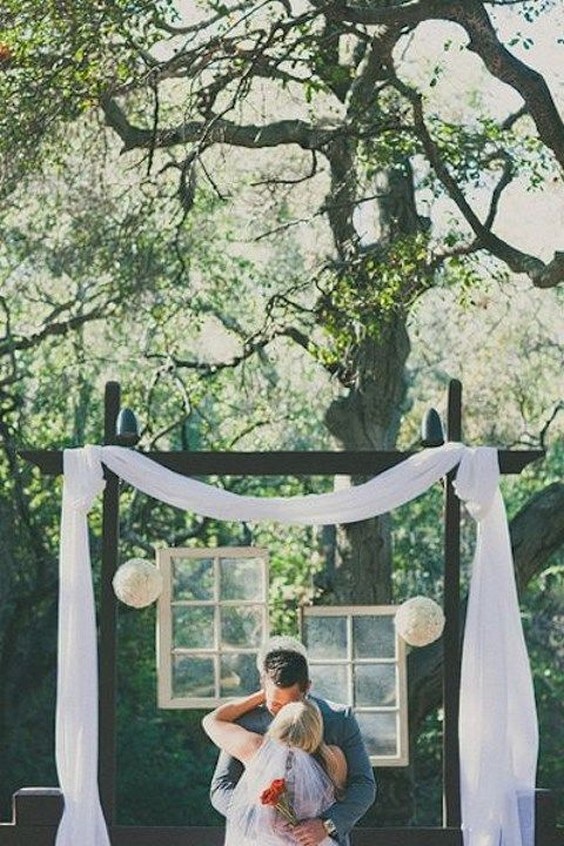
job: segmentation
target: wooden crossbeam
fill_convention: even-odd
[[[149,451],[142,454],[164,467],[186,476],[233,475],[268,476],[353,475],[371,476],[377,475],[409,458],[414,452],[369,451],[315,452],[296,451],[262,452],[171,452]],[[545,456],[544,450],[498,450],[501,474],[518,474],[529,464]],[[36,465],[44,474],[56,476],[63,473],[63,452],[55,450],[24,450],[19,452],[20,457]]]

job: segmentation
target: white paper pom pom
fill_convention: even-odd
[[[118,568],[112,581],[114,591],[119,600],[125,604],[137,608],[142,608],[148,606],[158,598],[163,588],[163,580],[162,573],[152,564],[142,559],[133,558],[127,561]]]
[[[395,616],[395,624],[397,632],[409,645],[421,647],[429,644],[439,638],[443,631],[445,619],[442,609],[434,600],[423,596],[414,596],[399,606]]]

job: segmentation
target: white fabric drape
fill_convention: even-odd
[[[65,805],[56,840],[58,846],[109,846],[109,840],[98,794],[98,673],[95,609],[88,538],[87,515],[94,497],[103,489],[104,481],[98,456],[85,449],[64,451],[64,487],[61,524],[58,641],[58,670],[56,716],[56,764]]]
[[[95,496],[103,485],[102,463],[121,478],[151,496],[178,507],[217,519],[241,521],[267,520],[303,524],[350,523],[384,513],[420,495],[459,463],[456,493],[465,500],[479,526],[463,651],[460,725],[462,810],[465,846],[533,846],[533,800],[535,780],[537,723],[530,672],[521,626],[506,517],[498,485],[497,451],[489,448],[470,449],[456,442],[425,450],[362,485],[326,494],[286,498],[264,498],[239,496],[169,471],[141,454],[119,447],[90,447],[65,451],[63,505],[60,556],[61,582],[59,632],[59,665],[57,711],[57,767],[66,805],[55,846],[109,846],[107,833],[101,816],[97,784],[97,667],[95,622],[86,515]]]
[[[475,500],[468,508],[477,522],[477,539],[467,611],[461,678],[459,727],[460,741],[462,815],[466,846],[527,846],[534,843],[534,792],[538,742],[538,735],[533,686],[519,612],[510,541],[504,504],[499,489],[491,485],[484,492],[483,504],[477,504],[472,491],[492,477],[490,465],[495,459],[491,451],[482,450],[477,456],[470,473],[461,465],[454,486],[461,499]]]

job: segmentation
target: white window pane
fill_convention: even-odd
[[[214,563],[212,558],[191,558],[173,557],[171,561],[172,569],[172,600],[212,600],[214,596]]]
[[[261,600],[264,594],[263,583],[264,560],[256,558],[225,558],[220,560],[220,600]]]
[[[354,687],[354,706],[381,706],[396,707],[396,669],[394,664],[356,664],[353,669]]]
[[[258,670],[256,666],[256,654],[224,654],[221,659],[220,666],[220,696],[225,697],[246,695],[260,688],[260,679]]]
[[[312,616],[305,617],[305,632],[309,658],[313,660],[347,658],[347,618],[343,616]]]
[[[227,548],[158,550],[158,563],[168,581],[167,592],[171,601],[166,606],[160,601],[157,619],[158,631],[158,660],[159,706],[164,707],[201,707],[201,700],[224,698],[246,694],[258,689],[260,685],[259,673],[256,667],[256,656],[260,646],[268,637],[267,597],[267,550],[250,547]]]
[[[310,665],[310,674],[312,682],[312,693],[316,696],[335,702],[347,704],[353,704],[348,702],[348,669],[346,665]]]
[[[395,713],[355,713],[369,756],[398,756],[398,749],[397,719]]]
[[[214,669],[213,658],[209,657],[176,655],[173,657],[172,676],[172,684],[173,696],[178,698],[185,697],[199,698],[204,697],[215,697]]]
[[[173,646],[195,649],[206,648],[211,650],[214,646],[214,608],[206,606],[185,607],[181,606],[172,606],[172,627]]]
[[[221,647],[237,647],[258,648],[263,638],[263,614],[261,606],[239,607],[224,607],[221,610]]]
[[[396,639],[393,615],[358,615],[353,618],[353,653],[355,658],[373,658],[378,657],[393,658],[395,654],[395,647]]]

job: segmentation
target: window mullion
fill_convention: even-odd
[[[220,593],[220,576],[221,570],[219,556],[214,557],[214,601],[215,605],[214,612],[214,671],[215,693],[216,697],[220,699],[221,689],[220,681],[221,677],[220,660],[221,636],[221,616]]]
[[[353,627],[353,615],[349,614],[347,617],[347,644],[348,676],[349,697],[350,705],[354,708],[355,704],[354,687],[354,668]]]

